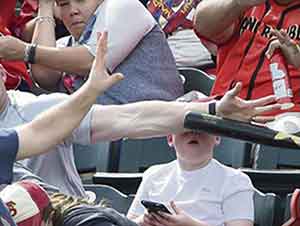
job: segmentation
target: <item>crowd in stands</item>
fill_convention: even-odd
[[[239,121],[260,123],[281,131],[291,133],[300,132],[299,114],[300,90],[299,4],[296,0],[115,0],[4,0],[0,4],[0,119],[0,226],[14,225],[23,226],[73,225],[80,226],[112,225],[169,226],[211,226],[215,225],[236,226],[254,226],[254,211],[253,197],[255,189],[249,177],[239,170],[224,165],[213,157],[213,150],[222,138],[203,132],[191,132],[184,129],[184,117],[189,112],[205,113]],[[143,175],[143,179],[126,217],[103,203],[98,204],[85,190],[74,160],[74,146],[79,144],[90,150],[94,143],[129,138],[147,138],[167,136],[168,143],[176,152],[176,160],[165,164],[152,166]],[[214,69],[215,82],[209,98],[200,92],[184,93],[183,84],[184,80],[177,70],[181,67],[191,67],[204,70]],[[285,84],[274,85],[270,69],[270,59],[278,51],[284,59],[288,78]],[[274,96],[274,89],[287,90],[287,84],[291,89],[288,98],[293,104],[293,108],[285,109],[277,100],[283,97]],[[171,213],[147,211],[142,205],[143,200],[153,201],[166,204]],[[45,93],[38,96],[36,90]]]

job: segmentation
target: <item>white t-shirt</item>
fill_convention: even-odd
[[[177,206],[182,209],[188,214],[196,219],[203,221],[211,225],[224,225],[225,222],[241,219],[254,220],[254,216],[253,197],[254,189],[249,177],[240,171],[223,165],[217,161],[213,159],[208,165],[203,168],[192,171],[183,171],[179,166],[177,160],[167,164],[157,165],[150,168],[144,173],[143,179],[133,202],[128,213],[138,216],[144,214],[145,210],[140,203],[142,199],[164,203],[170,211],[169,201],[174,200]]]

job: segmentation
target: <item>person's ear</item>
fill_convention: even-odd
[[[171,135],[167,135],[167,142],[170,147],[173,147],[173,136]]]

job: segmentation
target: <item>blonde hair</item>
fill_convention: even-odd
[[[66,214],[74,207],[79,206],[84,204],[87,205],[95,206],[100,207],[107,207],[110,203],[106,200],[101,200],[100,203],[92,202],[85,198],[70,196],[71,195],[66,195],[62,193],[56,193],[49,195],[51,205],[45,210],[43,218],[45,222],[49,219],[51,218],[53,225],[54,226],[58,226],[63,225],[63,221]]]

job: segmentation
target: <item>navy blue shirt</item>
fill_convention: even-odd
[[[17,152],[19,147],[19,143],[18,136],[16,131],[11,129],[0,129],[0,185],[3,184],[7,184],[11,183],[13,176],[12,172],[14,161],[15,163]]]

